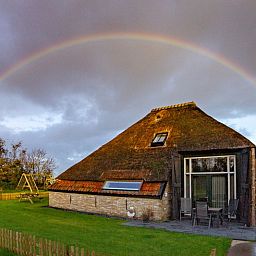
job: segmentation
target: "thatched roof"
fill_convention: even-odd
[[[149,181],[166,181],[170,168],[172,152],[185,151],[225,150],[251,147],[255,147],[254,144],[237,132],[204,113],[194,102],[153,109],[150,113],[123,132],[78,163],[71,167],[57,178],[63,180],[86,181],[99,181],[119,179],[120,180],[135,179],[143,179]],[[155,147],[151,147],[151,143],[156,133],[169,132],[164,146]]]

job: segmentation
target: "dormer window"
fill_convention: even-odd
[[[157,133],[151,143],[151,147],[163,146],[167,138],[168,133],[166,132],[162,133]]]

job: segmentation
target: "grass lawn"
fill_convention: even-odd
[[[3,256],[16,256],[16,254],[13,254],[13,253],[3,249],[0,249],[0,255]]]
[[[28,202],[23,202],[19,203],[17,200],[9,201],[0,201],[0,227],[28,233],[41,237],[63,242],[67,244],[77,245],[86,249],[94,250],[105,255],[178,255],[194,256],[199,255],[209,255],[212,248],[217,248],[217,255],[225,255],[230,245],[231,240],[224,238],[203,236],[169,232],[158,229],[141,228],[122,226],[123,220],[96,216],[47,208],[48,202],[46,198],[41,202],[37,202],[32,205]],[[13,255],[11,254],[2,254],[0,250],[0,255]]]

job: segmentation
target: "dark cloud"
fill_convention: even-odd
[[[242,126],[237,126],[237,119],[252,116],[246,125],[256,125],[255,108],[256,85],[249,81],[240,71],[236,72],[228,67],[218,62],[190,50],[160,43],[135,40],[109,40],[83,44],[53,52],[26,65],[17,70],[4,80],[0,80],[1,89],[0,94],[1,103],[0,116],[0,136],[14,141],[21,140],[30,148],[37,147],[44,148],[57,158],[60,171],[82,158],[146,114],[151,108],[194,100],[206,112],[221,120],[236,118],[236,124],[229,123],[247,135],[256,140],[254,133]],[[192,2],[183,0],[143,1],[98,0],[84,1],[19,1],[0,1],[0,74],[14,64],[40,50],[64,41],[91,34],[121,32],[136,32],[158,34],[176,37],[225,56],[256,76],[256,60],[255,56],[256,34],[256,2],[252,0],[222,1],[210,1],[196,0]]]
[[[175,0],[163,1],[147,0],[142,1],[132,0],[128,1],[112,0],[71,1],[67,0],[55,1],[35,1],[31,0],[21,1],[20,0],[6,1],[1,0],[1,35],[6,35],[2,41],[4,46],[8,44],[6,48],[12,49],[18,57],[25,56],[32,52],[58,42],[85,34],[119,31],[133,31],[146,32],[176,36],[213,50],[222,53],[249,68],[255,70],[249,65],[256,65],[256,59],[251,57],[250,52],[254,49],[256,32],[255,25],[255,12],[256,4],[254,0],[248,0],[224,1],[220,0],[214,1],[195,0],[192,5],[190,1],[184,0],[177,1]]]

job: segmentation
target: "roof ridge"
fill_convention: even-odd
[[[178,104],[167,106],[160,107],[152,109],[151,112],[153,112],[161,110],[176,108],[185,107],[192,106],[196,106],[196,103],[193,101],[189,102],[187,102],[179,104]]]

